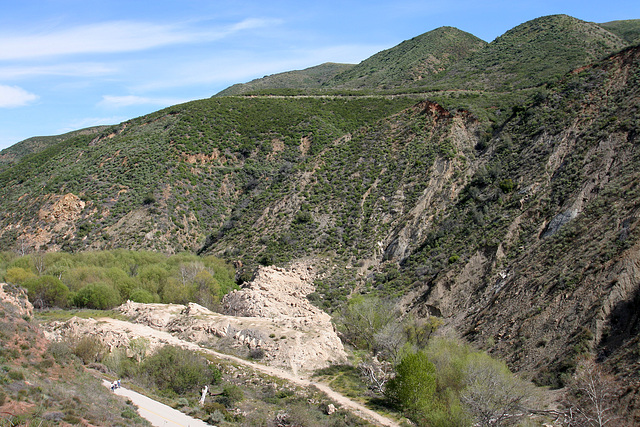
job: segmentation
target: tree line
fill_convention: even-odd
[[[5,282],[26,287],[30,301],[38,309],[55,308],[77,308],[110,309],[128,300],[145,303],[172,303],[183,304],[194,302],[215,310],[225,294],[236,288],[234,268],[223,260],[212,256],[202,257],[190,254],[167,255],[145,251],[113,250],[77,253],[37,253],[21,256],[8,252],[0,252],[0,272]]]

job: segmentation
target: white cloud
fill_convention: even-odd
[[[162,46],[185,43],[197,43],[218,40],[237,32],[272,25],[278,21],[259,19],[248,19],[238,23],[211,30],[200,30],[180,25],[163,25],[145,22],[119,21],[91,24],[54,32],[16,36],[10,35],[0,35],[0,60],[21,59],[85,53],[112,53],[137,51]]]
[[[136,96],[135,95],[119,96],[105,95],[99,105],[103,107],[118,108],[142,105],[167,106],[183,103],[188,101],[187,99],[169,98],[159,98]]]
[[[27,105],[38,98],[38,96],[34,94],[28,92],[21,88],[16,86],[12,86],[0,85],[0,108],[4,108],[21,107]]]

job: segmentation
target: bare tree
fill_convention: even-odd
[[[386,383],[394,376],[394,369],[391,363],[384,361],[380,361],[375,357],[371,358],[371,359],[363,361],[358,364],[358,368],[365,379],[368,383],[371,390],[375,393],[380,394],[384,393]]]
[[[390,321],[378,332],[374,335],[375,345],[375,349],[384,357],[385,357],[395,365],[399,362],[403,348],[407,342],[407,340],[403,324],[395,319]]]
[[[38,273],[39,277],[43,275],[46,268],[45,256],[42,252],[39,252],[32,254],[31,258],[35,269]]]
[[[568,424],[574,426],[592,426],[596,427],[624,425],[623,421],[618,412],[617,404],[620,396],[620,388],[612,375],[608,374],[594,360],[585,358],[579,363],[572,381],[569,386],[569,398]]]
[[[466,386],[460,396],[461,401],[476,420],[479,426],[500,426],[516,420],[529,412],[526,408],[532,403],[534,396],[534,391],[531,385],[513,375],[504,363],[491,358],[487,354],[479,353],[471,356],[465,375]]]

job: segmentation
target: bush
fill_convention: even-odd
[[[218,401],[227,407],[234,407],[238,403],[244,400],[244,394],[241,388],[235,385],[231,384],[225,386],[221,395],[218,399]]]
[[[73,302],[75,306],[103,310],[110,309],[120,304],[120,295],[115,289],[104,283],[92,283],[79,290],[73,298]]]
[[[136,288],[130,293],[129,300],[139,303],[153,303],[158,302],[156,297],[150,292],[144,289]]]
[[[104,344],[94,337],[84,337],[78,341],[73,350],[73,353],[82,360],[83,364],[87,364],[101,362],[106,350]]]
[[[68,304],[69,290],[67,286],[61,282],[58,278],[48,275],[37,278],[26,280],[24,284],[28,291],[28,295],[29,299],[36,308],[58,307],[65,308]]]
[[[221,375],[220,371],[214,366],[209,364],[205,358],[198,354],[181,348],[170,346],[164,346],[151,356],[147,358],[142,367],[142,371],[147,373],[150,379],[159,390],[166,391],[180,395],[186,392],[197,392],[205,385],[214,384],[220,381]]]

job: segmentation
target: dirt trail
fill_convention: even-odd
[[[131,400],[138,408],[138,412],[140,416],[146,419],[155,427],[210,427],[210,425],[201,420],[189,416],[162,403],[158,402],[132,390],[122,387],[115,390],[114,393],[118,395],[123,396]],[[111,383],[103,379],[103,385],[110,387]]]
[[[164,331],[160,331],[145,325],[127,322],[110,318],[101,318],[97,321],[109,323],[119,330],[127,330],[137,336],[151,338],[167,344],[178,346],[189,349],[201,351],[215,356],[221,359],[225,359],[235,363],[250,367],[253,369],[272,376],[284,379],[295,384],[305,387],[314,386],[323,392],[331,399],[341,406],[361,417],[376,424],[384,426],[399,427],[399,424],[393,420],[375,412],[339,393],[331,389],[328,385],[315,382],[307,378],[300,377],[291,373],[278,368],[264,365],[258,363],[245,360],[234,356],[221,353],[201,347],[194,343],[182,340]]]

